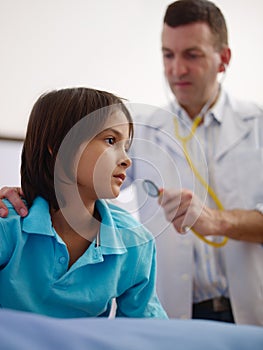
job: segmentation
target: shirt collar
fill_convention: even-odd
[[[23,231],[29,233],[39,234],[43,234],[51,236],[54,236],[54,232],[49,211],[49,205],[47,201],[43,198],[41,197],[36,197],[34,200],[32,205],[29,210],[29,214],[23,219],[22,226]]]
[[[224,115],[223,110],[225,106],[227,97],[225,92],[221,87],[220,91],[219,96],[215,104],[211,109],[209,115],[213,118],[220,124],[223,122],[223,117]]]
[[[108,203],[104,200],[97,200],[96,205],[102,219],[100,230],[100,234],[101,250],[102,254],[118,254],[125,253],[127,250],[123,241],[122,236],[122,229],[117,227],[113,219]],[[53,228],[51,219],[49,211],[49,204],[44,198],[40,197],[36,197],[31,207],[30,208],[28,216],[23,219],[22,226],[23,231],[27,233],[36,234],[40,234],[50,236],[58,236]]]
[[[225,104],[226,98],[226,94],[222,88],[220,88],[220,91],[219,96],[215,104],[214,105],[205,116],[204,119],[204,125],[207,126],[214,120],[220,124],[222,123],[223,119],[223,114],[224,116],[223,109]],[[173,110],[174,108],[175,113],[180,119],[184,120],[185,123],[190,126],[192,124],[192,120],[189,117],[186,111],[185,111],[175,100]]]
[[[101,217],[100,234],[100,241],[101,249],[103,254],[112,254],[113,252],[118,253],[123,253],[127,251],[127,250],[123,241],[121,228],[117,226],[115,222],[111,211],[108,203],[104,200],[97,200],[96,205]]]

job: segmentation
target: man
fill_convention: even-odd
[[[165,109],[156,111],[148,118],[139,118],[136,129],[136,139],[132,150],[133,164],[130,175],[132,180],[148,178],[155,181],[159,187],[165,187],[159,198],[160,207],[156,198],[146,198],[140,187],[138,194],[138,200],[141,221],[153,232],[156,238],[158,258],[158,291],[160,299],[170,317],[183,318],[203,318],[242,324],[252,324],[263,325],[263,212],[262,208],[263,198],[262,152],[263,144],[263,111],[253,104],[237,101],[222,89],[217,76],[224,74],[231,59],[231,51],[228,45],[227,30],[224,17],[219,9],[211,2],[204,0],[179,0],[168,6],[164,19],[162,35],[162,47],[165,76],[175,99]],[[8,196],[10,200],[17,201],[14,190],[3,189],[0,197]],[[199,237],[211,240],[213,244],[221,244],[220,236],[225,244],[219,248],[205,242]],[[194,123],[194,133],[189,132]],[[193,234],[189,227],[200,236]]]
[[[203,236],[211,236],[213,241],[218,241],[217,236],[229,238],[227,244],[219,249],[207,244],[188,231],[186,235],[175,235],[172,227],[166,227],[161,221],[161,213],[156,210],[146,212],[146,206],[141,205],[141,218],[154,233],[163,232],[156,238],[158,249],[158,288],[160,299],[171,317],[184,317],[205,318],[240,323],[263,324],[263,271],[261,267],[263,262],[263,218],[262,211],[263,195],[262,156],[263,134],[263,111],[253,104],[237,101],[223,91],[217,76],[224,74],[231,59],[231,51],[228,45],[227,28],[222,12],[211,2],[204,0],[181,0],[173,3],[168,7],[165,15],[162,36],[162,47],[165,76],[176,99],[165,109],[177,115],[179,119],[175,119],[166,111],[157,111],[137,127],[137,140],[148,140],[143,143],[139,141],[135,144],[132,179],[149,177],[162,187],[176,189],[163,191],[159,201],[163,207],[167,218],[178,232],[183,233],[188,226]],[[192,135],[187,140],[185,153],[185,142],[179,147],[174,131],[178,139],[181,135]],[[140,160],[147,157],[152,152],[152,168],[145,162],[144,167]],[[189,131],[194,122],[199,124],[193,136]],[[207,198],[202,193],[202,188],[210,191]],[[173,161],[165,160],[164,149]],[[160,177],[154,173],[153,169],[159,169]],[[185,155],[190,162],[182,161]],[[158,152],[157,145],[163,150]]]

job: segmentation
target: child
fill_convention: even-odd
[[[60,318],[109,316],[112,299],[116,298],[117,307],[116,316],[123,317],[149,317],[168,318],[160,304],[155,291],[156,264],[155,259],[155,243],[151,234],[128,213],[112,204],[106,202],[105,198],[117,198],[131,162],[127,154],[133,134],[133,126],[131,116],[121,99],[107,92],[85,88],[71,88],[48,92],[40,97],[32,108],[22,153],[21,182],[26,202],[30,209],[27,217],[21,219],[9,203],[10,215],[5,219],[0,218],[0,303],[2,307],[32,312]]]

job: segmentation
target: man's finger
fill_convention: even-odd
[[[3,187],[0,191],[0,198],[2,199],[4,198],[8,199],[13,206],[16,211],[20,216],[24,217],[28,214],[28,210],[26,206],[20,197],[21,195],[22,197],[23,193],[21,189],[17,187]],[[0,200],[0,216],[5,218],[8,214],[8,210],[4,203]]]

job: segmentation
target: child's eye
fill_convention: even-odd
[[[116,138],[114,137],[107,137],[105,140],[108,144],[113,145],[116,143]]]

